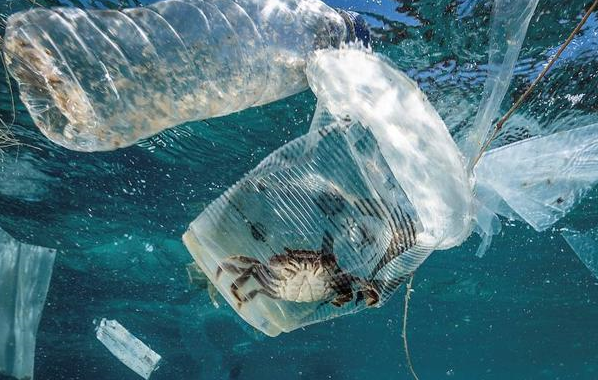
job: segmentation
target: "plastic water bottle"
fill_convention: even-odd
[[[56,143],[73,150],[88,151],[110,150],[130,145],[165,129],[186,122],[220,116],[274,101],[307,89],[305,71],[306,59],[314,50],[340,46],[342,42],[360,39],[368,44],[369,35],[363,19],[355,13],[333,9],[317,0],[167,0],[144,7],[120,10],[84,10],[73,8],[37,8],[12,15],[7,22],[4,53],[9,71],[19,84],[21,97],[36,124],[45,135]]]

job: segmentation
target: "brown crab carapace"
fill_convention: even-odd
[[[333,250],[333,238],[326,232],[320,250],[299,250],[284,248],[284,253],[272,256],[266,265],[253,257],[239,255],[227,258],[219,267],[215,278],[219,279],[223,271],[239,276],[232,282],[230,287],[232,295],[238,302],[238,307],[261,294],[271,298],[295,302],[328,302],[339,308],[354,298],[354,286],[357,286],[357,300],[364,299],[367,306],[375,306],[381,298],[373,283],[359,278],[347,273],[340,268]],[[259,284],[258,288],[245,293],[241,289],[252,277]]]

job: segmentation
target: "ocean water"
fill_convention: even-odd
[[[387,305],[270,338],[247,326],[222,299],[220,309],[213,308],[205,287],[189,283],[185,265],[193,260],[179,238],[202,209],[276,148],[308,131],[316,98],[308,91],[272,104],[221,118],[182,125],[128,148],[106,153],[76,153],[52,144],[37,130],[17,96],[13,132],[23,145],[6,149],[0,161],[0,227],[23,242],[58,249],[53,275],[37,337],[35,372],[36,379],[135,379],[140,378],[114,358],[95,337],[94,324],[103,317],[117,320],[164,358],[152,379],[409,379],[401,336],[404,288],[400,289]],[[598,226],[597,191],[592,191],[567,217],[542,234],[522,222],[503,220],[503,229],[483,258],[474,256],[480,239],[475,235],[459,248],[434,252],[416,272],[408,322],[408,336],[413,365],[421,379],[598,379],[598,282],[561,237],[562,230],[587,230]],[[328,4],[365,13],[375,35],[374,50],[388,57],[420,85],[456,137],[462,135],[473,121],[486,79],[491,1],[398,1],[332,0]],[[505,141],[586,125],[597,121],[598,20],[595,13],[545,80],[514,117],[518,133],[500,138]],[[541,0],[532,19],[509,91],[501,106],[503,113],[522,93],[579,20],[588,2]],[[107,1],[59,1],[36,1],[39,6],[63,5],[108,8],[136,5]],[[5,122],[13,119],[10,85],[3,80],[0,86],[0,111]],[[0,13],[6,15],[33,6],[25,0],[13,0],[0,3]]]

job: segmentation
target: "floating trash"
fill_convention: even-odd
[[[309,324],[384,304],[404,279],[416,270],[432,251],[459,246],[476,229],[484,239],[478,253],[480,257],[488,247],[491,236],[501,230],[497,214],[509,208],[496,207],[506,205],[536,228],[546,228],[564,215],[589,186],[598,180],[598,171],[594,168],[597,155],[592,137],[598,133],[597,124],[550,136],[530,139],[486,152],[472,174],[467,169],[467,159],[460,152],[441,119],[414,82],[380,56],[360,49],[348,49],[316,51],[307,68],[308,81],[318,99],[318,105],[310,133],[287,144],[273,153],[213,203],[191,225],[183,240],[200,267],[239,314],[253,326],[272,336]]]
[[[102,318],[97,327],[96,332],[96,337],[115,357],[129,368],[142,377],[147,380],[150,376],[158,367],[161,356],[155,352],[123,327],[118,321]]]
[[[432,250],[446,248],[459,244],[470,234],[473,197],[470,180],[462,157],[442,121],[414,82],[379,57],[359,50],[320,51],[309,64],[307,74],[319,102],[319,114],[314,117],[316,123],[335,120],[330,126],[314,127],[312,132],[280,148],[206,209],[191,225],[184,238],[188,248],[203,271],[240,315],[255,327],[272,336],[315,322],[383,304],[406,276],[413,272]]]
[[[110,150],[131,145],[141,139],[186,122],[220,116],[274,101],[307,89],[305,74],[305,59],[316,49],[339,46],[342,42],[360,38],[367,43],[369,35],[363,20],[352,12],[336,11],[317,0],[299,0],[267,1],[255,0],[217,1],[167,0],[141,7],[119,10],[83,10],[75,8],[37,8],[11,15],[7,21],[4,50],[8,70],[19,84],[21,97],[36,124],[49,139],[67,148],[82,151]]]
[[[0,228],[0,376],[5,375],[11,376],[17,379],[33,379],[36,336],[51,277],[56,251],[52,249],[20,243],[5,232]]]
[[[498,214],[510,218],[514,213],[538,231],[544,231],[567,214],[570,210],[598,181],[598,123],[587,126],[546,136],[531,138],[489,151],[481,159],[475,170],[481,202]]]
[[[252,325],[270,335],[372,307],[381,307],[399,286],[435,250],[458,246],[476,230],[483,238],[477,255],[482,255],[501,226],[497,215],[521,218],[538,230],[546,229],[564,215],[595,181],[593,142],[582,139],[595,134],[596,125],[526,140],[483,153],[494,118],[507,90],[521,45],[537,0],[498,0],[494,3],[489,53],[489,75],[474,126],[454,142],[444,123],[417,85],[382,57],[346,43],[369,38],[362,20],[350,12],[333,10],[317,0],[286,0],[267,3],[256,0],[222,1],[167,0],[144,7],[114,11],[87,11],[71,8],[35,9],[9,17],[4,51],[10,72],[19,83],[22,97],[36,124],[49,138],[68,148],[85,151],[108,150],[126,146],[179,123],[219,116],[280,99],[310,86],[319,100],[309,133],[281,147],[213,203],[192,224],[183,239],[200,268],[188,267],[191,280],[202,282],[200,272],[205,272],[207,288],[212,282],[239,314]],[[533,127],[512,126],[518,130],[503,131],[505,141],[523,138]]]

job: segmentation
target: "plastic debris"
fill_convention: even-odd
[[[471,232],[472,191],[463,160],[445,125],[414,82],[377,55],[354,49],[318,51],[308,65],[307,76],[320,104],[313,122],[325,124],[312,126],[312,132],[289,143],[273,153],[211,205],[191,225],[183,240],[202,270],[240,315],[253,326],[272,336],[309,324],[383,304],[406,277],[419,266],[432,250],[460,244]]]
[[[114,10],[83,10],[76,8],[37,8],[11,15],[7,21],[4,51],[9,71],[19,84],[21,97],[36,124],[49,139],[67,148],[82,151],[110,150],[130,145],[165,129],[186,122],[220,116],[274,101],[307,89],[305,66],[307,56],[316,49],[339,46],[342,42],[360,38],[367,42],[369,35],[362,18],[351,12],[337,11],[317,0],[225,0],[219,1],[165,0],[142,7]]]
[[[493,5],[489,48],[488,77],[485,83],[483,95],[473,125],[469,130],[466,138],[459,143],[464,155],[471,161],[477,156],[488,134],[510,84],[516,62],[532,16],[539,0],[494,0]]]
[[[594,277],[598,279],[598,229],[593,229],[588,231],[582,232],[564,231],[561,233],[566,241],[586,267],[588,268]]]
[[[544,231],[565,215],[598,180],[598,123],[587,126],[546,136],[531,138],[492,150],[483,155],[475,169],[478,190],[478,200],[496,213],[508,217],[515,213],[538,231]]]
[[[158,367],[161,356],[155,352],[123,327],[120,323],[115,320],[108,320],[104,318],[100,321],[96,331],[96,337],[115,357],[129,368],[142,377],[147,380],[150,376]]]
[[[433,250],[450,248],[461,244],[475,228],[483,238],[477,255],[482,256],[501,227],[496,214],[507,216],[517,215],[538,230],[545,229],[568,212],[574,203],[598,180],[597,156],[598,124],[548,136],[529,139],[492,150],[483,156],[471,178],[464,159],[439,116],[415,83],[379,56],[359,49],[349,48],[317,51],[307,67],[308,80],[319,101],[310,132],[275,151],[207,208],[191,225],[184,237],[185,244],[202,270],[239,314],[252,325],[271,336],[309,324],[383,304],[410,273],[416,270]]]
[[[33,379],[36,336],[50,281],[56,252],[52,249],[20,243],[5,232],[0,228],[0,373],[19,379]]]

